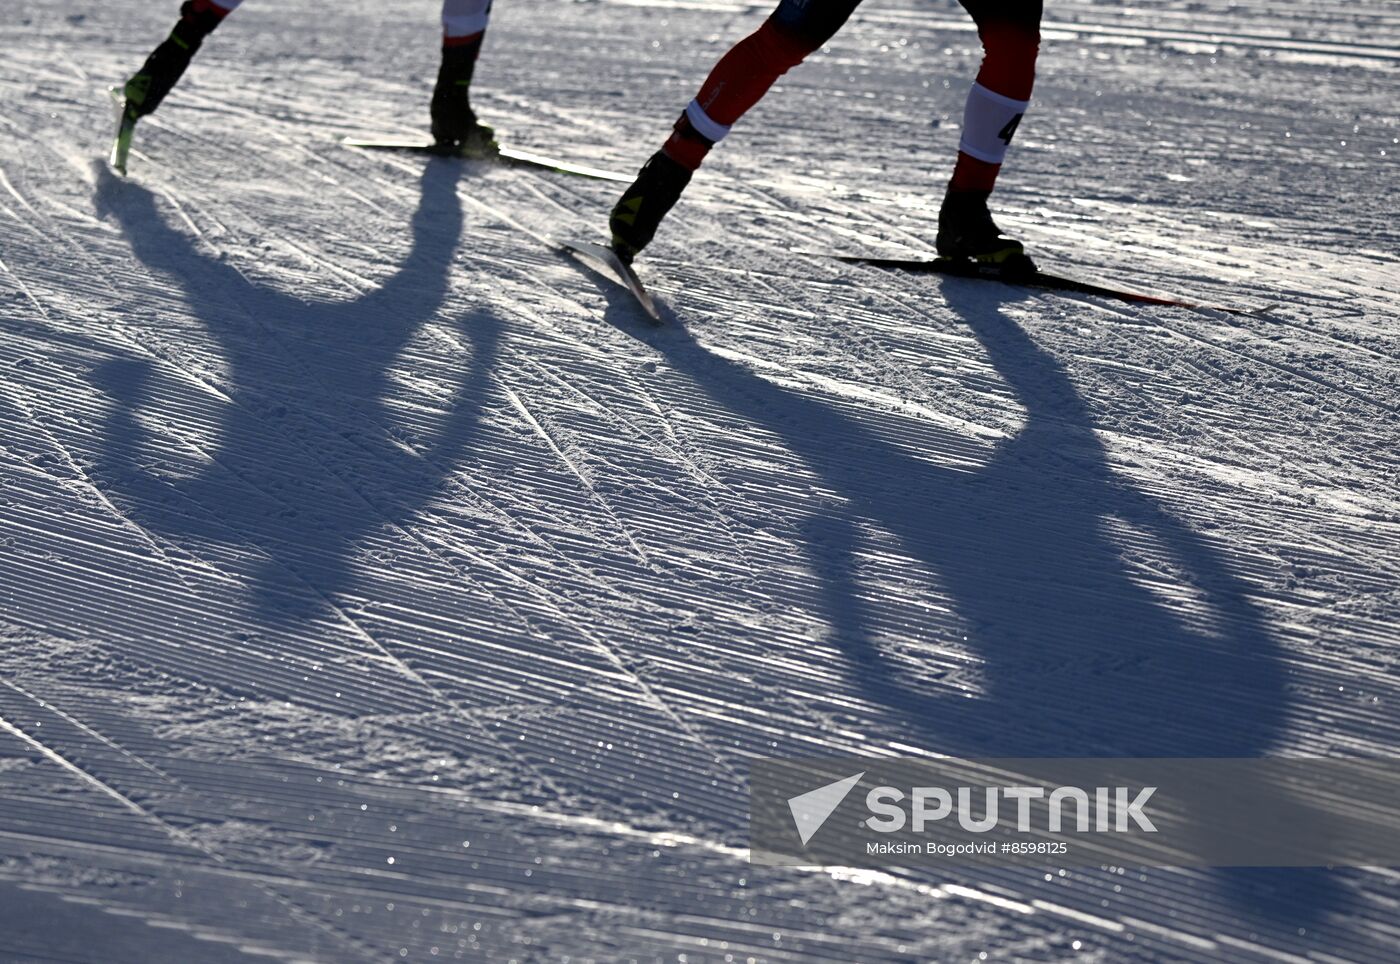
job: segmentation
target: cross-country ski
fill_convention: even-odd
[[[460,157],[471,160],[495,161],[508,166],[520,166],[602,180],[629,183],[633,180],[630,176],[506,146],[497,146],[486,152],[478,153],[465,152],[452,146],[417,140],[348,138],[342,141],[345,147],[443,157]]]
[[[660,322],[661,316],[653,299],[630,264],[622,260],[615,251],[604,245],[580,241],[561,241],[559,246],[585,265],[627,290],[646,314],[654,321]]]
[[[1387,0],[1169,0],[1134,5],[1104,0],[589,0],[25,0],[5,9],[0,81],[0,960],[113,964],[653,961],[761,964],[957,962],[1377,962],[1395,957],[1400,808],[1400,234],[1395,89],[1400,17]]]
[[[980,264],[972,260],[950,258],[904,259],[838,255],[838,260],[853,264],[860,264],[875,268],[921,274],[934,274],[991,281],[1045,290],[1097,296],[1137,304],[1219,311],[1234,314],[1257,314],[1257,310],[1206,304],[1168,296],[1149,294],[1077,279],[1036,269],[1021,271],[1004,271],[993,265]]]
[[[126,175],[133,142],[137,118],[126,106],[124,100],[120,95],[120,88],[114,87],[109,91],[115,103],[114,117],[116,129],[108,160],[109,165],[119,174]]]

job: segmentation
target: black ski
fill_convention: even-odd
[[[559,243],[559,247],[575,257],[579,262],[592,270],[627,289],[650,318],[655,322],[661,322],[661,317],[652,297],[629,264],[625,263],[611,248],[596,243],[564,241]]]
[[[979,264],[973,261],[940,258],[930,259],[905,259],[852,256],[836,256],[838,260],[889,270],[898,270],[914,273],[927,273],[995,281],[1013,285],[1091,295],[1132,303],[1217,311],[1240,315],[1257,315],[1259,311],[1192,302],[1184,299],[1146,294],[1097,284],[1042,271],[1027,273],[1007,274],[992,266]]]
[[[471,159],[485,160],[512,166],[522,166],[596,179],[630,184],[634,177],[508,147],[500,147],[497,152],[487,155],[456,155],[445,151],[437,145],[417,140],[379,139],[361,139],[347,138],[342,141],[343,146],[371,150],[380,150],[431,156],[461,156]]]

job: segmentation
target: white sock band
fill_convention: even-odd
[[[960,144],[961,151],[983,162],[994,164],[1001,164],[1021,118],[1029,106],[1029,101],[1018,101],[994,92],[975,82],[968,95]]]
[[[723,139],[731,130],[730,126],[718,124],[710,118],[696,100],[692,100],[686,107],[685,113],[693,128],[704,137],[713,142],[717,142]]]

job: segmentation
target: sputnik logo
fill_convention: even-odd
[[[863,772],[791,798],[787,802],[800,837],[804,847],[865,775]]]

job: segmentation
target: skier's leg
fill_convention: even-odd
[[[984,50],[984,59],[967,101],[958,163],[953,182],[956,190],[991,190],[1016,128],[1029,103],[1033,87],[1038,49],[1042,0],[1016,3],[961,0],[976,21]]]
[[[998,263],[1018,262],[1017,266],[1027,270],[1030,265],[1019,242],[1003,237],[992,220],[986,205],[1008,149],[1031,98],[1040,38],[1039,29],[1043,0],[959,0],[976,21],[985,56],[966,103],[958,157],[940,215],[938,247],[941,254]]]
[[[776,12],[755,32],[734,46],[714,67],[698,93],[678,119],[668,140],[640,171],[638,178],[614,207],[610,220],[614,248],[629,261],[651,240],[662,218],[673,206],[712,146],[727,135],[732,125],[762,98],[776,80],[832,38],[861,0],[782,0]]]
[[[663,149],[670,157],[691,170],[697,169],[711,146],[726,135],[734,123],[766,94],[776,80],[828,41],[848,18],[860,0],[837,0],[833,2],[797,4],[796,0],[784,0],[775,13],[754,33],[737,44],[715,65],[698,93],[677,121],[676,127]]]
[[[475,65],[489,20],[492,0],[444,0],[442,15],[443,31],[442,61],[431,105],[433,140],[445,147],[473,154],[491,153],[495,148],[492,129],[479,123],[470,104],[470,89]]]
[[[225,16],[241,4],[242,0],[188,0],[180,8],[181,18],[167,39],[154,50],[140,69],[125,85],[126,112],[132,120],[153,113],[181,77],[206,36],[216,28]]]

